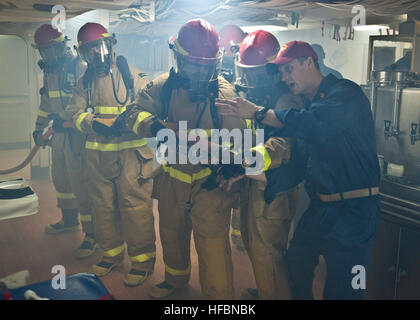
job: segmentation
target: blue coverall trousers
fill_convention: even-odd
[[[368,274],[372,250],[379,218],[380,206],[379,196],[376,196],[345,200],[336,202],[324,203],[319,200],[313,200],[298,224],[286,255],[286,260],[289,272],[293,299],[313,299],[312,290],[312,285],[314,277],[314,272],[319,260],[319,255],[323,255],[326,262],[327,273],[323,299],[363,299],[364,290],[359,288],[364,286],[360,282],[364,280],[360,265],[364,268],[365,274]]]

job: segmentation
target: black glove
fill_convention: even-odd
[[[209,175],[204,183],[202,183],[201,187],[206,190],[209,191],[211,191],[217,188],[219,185],[218,179],[221,168],[221,165],[210,165],[212,166],[208,166],[211,170],[211,174]]]
[[[153,122],[151,126],[151,130],[152,136],[156,136],[159,131],[159,130],[167,128],[156,118],[154,122]]]
[[[97,133],[109,139],[121,135],[112,127],[114,126],[108,126],[97,119],[94,118],[92,124],[92,129]]]
[[[43,130],[36,130],[32,133],[35,144],[36,145],[40,147],[44,147],[48,145],[49,141],[50,140],[47,140],[43,139],[42,134],[43,134]]]
[[[204,190],[210,191],[216,189],[219,185],[221,180],[228,180],[231,178],[246,174],[245,173],[245,170],[242,165],[234,164],[224,164],[220,165],[213,165],[209,166],[213,172],[211,174],[201,186]]]
[[[219,175],[223,176],[224,179],[227,180],[234,177],[240,176],[245,174],[245,170],[242,165],[236,164],[227,164],[221,166],[221,171],[220,169]]]
[[[102,121],[98,119],[98,120],[94,118],[93,122],[92,127],[95,132],[104,136],[108,138],[111,138],[120,136],[123,134],[128,132],[126,129],[126,119],[128,115],[128,111],[125,111],[119,115],[115,120],[112,125],[107,125]]]
[[[128,113],[129,112],[125,111],[119,115],[115,121],[111,128],[112,128],[115,133],[115,134],[120,135],[126,132],[126,122],[128,114]]]
[[[69,129],[63,127],[64,120],[60,118],[60,116],[56,114],[52,114],[48,116],[50,117],[49,118],[53,120],[53,124],[52,127],[54,130],[54,132],[59,132],[61,133],[69,131]]]

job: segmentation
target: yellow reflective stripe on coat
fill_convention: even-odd
[[[246,121],[246,128],[248,129],[252,129],[253,133],[256,134],[256,129],[253,121],[248,119],[244,120]]]
[[[165,271],[170,274],[174,276],[178,276],[189,275],[191,271],[191,264],[187,269],[181,270],[179,270],[171,268],[165,264]]]
[[[72,93],[67,93],[63,91],[52,91],[48,91],[49,98],[54,98],[67,97],[71,97],[72,95]],[[61,94],[59,93],[61,92]]]
[[[38,112],[38,116],[46,118],[50,115],[50,113],[43,111],[39,109]]]
[[[80,218],[81,222],[92,222],[92,215],[90,214],[80,214]]]
[[[147,143],[145,139],[138,139],[140,140],[123,141],[125,142],[117,143],[108,143],[110,144],[87,141],[85,146],[87,148],[85,149],[104,151],[104,152],[109,151],[121,151],[127,149],[140,147],[146,145]]]
[[[193,182],[204,178],[210,175],[211,174],[211,170],[210,168],[206,168],[202,170],[197,173],[193,173],[192,175],[187,174],[179,170],[172,167],[168,167],[167,165],[163,165],[163,170],[168,173],[173,178],[189,184],[193,183]]]
[[[142,254],[132,257],[130,257],[130,260],[134,262],[141,262],[139,263],[145,262],[156,257],[156,252],[149,252],[151,253],[146,253]]]
[[[109,107],[103,106],[95,106],[94,109],[95,114],[107,114],[118,115],[126,111],[126,107],[117,107],[113,106]]]
[[[232,235],[237,236],[241,236],[241,234],[240,230],[232,228],[232,232],[231,230]]]
[[[124,244],[120,246],[110,250],[102,250],[102,252],[103,256],[108,257],[114,257],[120,254],[124,251]]]
[[[188,174],[184,173],[181,171],[174,168],[163,165],[163,170],[168,173],[171,177],[186,183],[192,184],[192,177]]]
[[[263,145],[259,145],[251,149],[254,150],[262,155],[264,160],[264,167],[263,171],[267,171],[269,168],[271,164],[271,158],[265,147]]]
[[[81,127],[81,124],[82,122],[89,113],[90,112],[86,112],[81,114],[80,114],[78,118],[75,123],[76,128],[80,131],[82,132],[83,131]]]
[[[64,193],[56,192],[56,195],[58,199],[76,199],[75,195],[73,194],[75,193]]]
[[[152,116],[152,114],[148,112],[140,112],[138,115],[133,127],[132,131],[136,134],[137,134],[137,131],[138,127],[143,120],[150,116]]]
[[[212,172],[210,168],[206,168],[197,173],[193,173],[192,176],[192,182],[202,179],[209,176]]]

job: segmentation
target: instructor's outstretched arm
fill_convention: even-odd
[[[215,107],[219,108],[219,112],[221,115],[234,117],[244,119],[249,119],[251,120],[255,118],[255,112],[265,108],[258,106],[251,102],[245,99],[239,97],[232,100],[220,99],[216,99]],[[264,124],[273,127],[277,128],[281,128],[284,126],[282,122],[278,120],[273,110],[268,110],[262,122]]]

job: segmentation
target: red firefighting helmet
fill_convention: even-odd
[[[184,24],[179,31],[177,36],[170,39],[172,40],[171,47],[178,56],[195,64],[206,65],[212,64],[218,62],[222,56],[219,50],[219,38],[214,26],[207,21],[202,19],[194,19],[196,20],[191,20]]]
[[[97,23],[87,23],[79,29],[77,37],[78,43],[78,51],[80,55],[83,59],[89,63],[91,63],[92,55],[91,57],[90,50],[95,46],[102,56],[102,61],[104,56],[111,55],[112,51],[112,47],[116,42],[115,37],[109,33],[106,28],[101,25]]]
[[[107,29],[101,25],[97,23],[87,23],[81,27],[78,32],[77,38],[79,47],[91,42],[94,41],[101,39],[113,39],[112,35],[108,33]]]
[[[239,63],[246,65],[263,65],[274,59],[280,49],[280,45],[278,41],[274,35],[269,32],[262,30],[258,30],[251,33],[244,38],[240,45],[239,52]]]
[[[38,28],[35,33],[34,37],[35,43],[34,48],[37,49],[54,44],[64,42],[67,40],[63,33],[61,33],[58,29],[54,29],[50,24],[44,24]]]
[[[280,45],[275,36],[268,32],[263,30],[257,30],[246,36],[241,43],[239,50],[238,58],[235,62],[235,85],[239,88],[248,88],[248,89],[265,87],[272,84],[278,80],[275,76],[267,73],[266,68],[266,64],[275,58],[280,49]]]
[[[219,33],[220,39],[220,47],[224,49],[224,55],[227,56],[234,56],[234,52],[231,51],[231,46],[234,45],[239,45],[246,35],[246,33],[239,27],[235,25],[226,25],[221,29]]]

